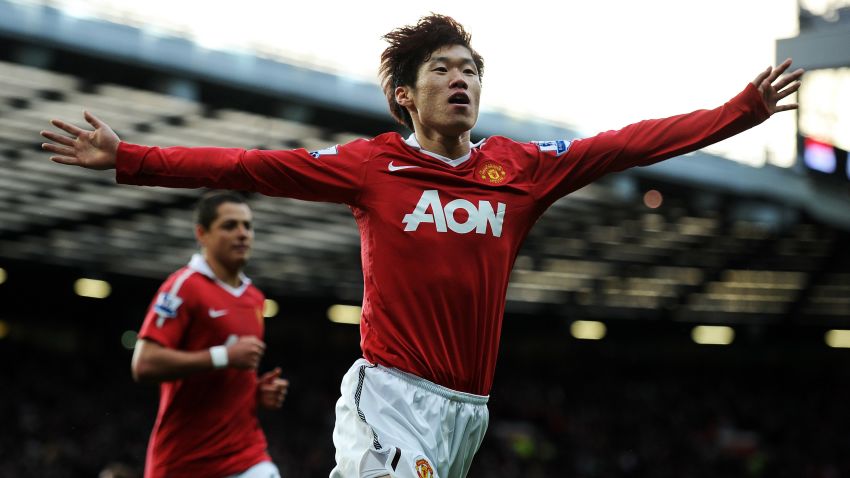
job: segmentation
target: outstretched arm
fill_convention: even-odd
[[[605,131],[592,137],[574,140],[557,161],[539,161],[534,182],[540,186],[535,193],[542,199],[541,204],[546,207],[559,198],[582,187],[606,174],[637,166],[645,166],[694,151],[733,136],[759,124],[775,113],[796,109],[797,104],[777,104],[799,89],[803,69],[782,76],[792,63],[790,58],[775,68],[770,67],[758,74],[741,93],[720,107],[710,110],[699,110],[666,118],[640,121],[618,130]]]
[[[85,110],[84,115],[87,122],[96,129],[92,131],[82,129],[72,124],[56,119],[51,120],[52,125],[70,134],[71,137],[51,131],[41,131],[42,136],[48,139],[53,143],[43,143],[41,148],[55,154],[49,158],[58,163],[99,170],[114,169],[116,164],[116,156],[120,139],[112,128],[89,112]]]
[[[313,152],[302,148],[291,150],[249,150],[237,148],[195,147],[151,147],[122,142],[108,125],[88,112],[84,112],[85,119],[95,130],[89,130],[55,119],[50,122],[65,133],[42,130],[41,135],[52,142],[42,143],[42,149],[55,154],[49,158],[58,163],[94,169],[116,169],[116,182],[126,184],[188,188],[204,187],[258,192],[272,196],[283,196],[307,200],[337,202],[351,204],[359,197],[361,184],[364,176],[364,166],[373,144],[365,140],[356,140],[347,144]]]

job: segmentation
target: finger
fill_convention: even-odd
[[[775,109],[775,112],[781,112],[785,111],[794,110],[798,108],[798,104],[794,103],[790,104],[782,105],[777,105]]]
[[[89,124],[96,128],[100,128],[106,126],[105,123],[88,111],[84,109],[84,117]]]
[[[791,64],[791,59],[789,58],[785,60],[785,61],[775,68],[773,70],[768,77],[769,81],[772,83],[783,73],[784,73]]]
[[[781,89],[795,81],[799,81],[799,80],[802,75],[803,71],[802,69],[799,69],[794,72],[784,76],[777,81],[776,80],[775,86],[777,90],[781,90]]]
[[[265,373],[260,377],[260,382],[267,383],[273,383],[277,381],[281,373],[280,367],[277,367],[271,371]]]
[[[49,159],[57,163],[69,165],[79,165],[79,161],[76,157],[58,156],[51,156]]]
[[[79,136],[84,130],[72,124],[70,124],[60,120],[55,119],[51,120],[51,124],[71,134],[75,137]]]
[[[49,152],[56,153],[60,155],[69,156],[76,156],[73,148],[67,146],[50,143],[42,143],[42,149]]]
[[[798,83],[793,84],[782,90],[777,93],[777,99],[780,100],[796,92],[800,88],[801,82],[796,82]]]
[[[41,131],[40,134],[44,137],[57,143],[69,146],[74,146],[74,139],[66,136],[49,131]]]
[[[753,80],[753,84],[757,86],[757,87],[763,83],[763,82],[768,76],[771,70],[771,67],[768,67],[767,69],[762,72]]]
[[[240,341],[244,341],[252,344],[260,346],[265,349],[265,343],[261,340],[255,336],[245,336],[240,339]]]

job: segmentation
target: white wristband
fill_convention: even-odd
[[[209,350],[213,367],[217,369],[223,368],[228,365],[228,356],[227,347],[223,345],[215,346],[209,348]]]

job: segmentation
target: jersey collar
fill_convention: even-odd
[[[472,149],[480,145],[484,141],[482,140],[477,143],[470,142],[470,152],[456,159],[452,159],[423,149],[416,138],[415,133],[411,133],[409,137],[404,140],[407,145],[420,151],[425,154],[444,162],[450,166],[456,167],[464,163],[470,158]]]
[[[233,287],[217,278],[207,262],[201,254],[196,253],[192,257],[188,265],[189,268],[209,278],[217,283],[221,287],[231,294],[237,297],[241,296],[251,283],[251,281],[244,273],[240,272],[239,277],[241,281],[241,285],[238,287]]]

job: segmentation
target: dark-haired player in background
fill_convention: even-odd
[[[751,128],[777,112],[795,109],[795,104],[776,104],[799,88],[800,69],[781,78],[791,61],[762,71],[742,92],[720,107],[662,119],[645,121],[589,138],[521,143],[497,135],[472,145],[469,135],[478,118],[483,59],[470,45],[470,36],[450,17],[432,15],[385,35],[390,44],[381,57],[381,81],[392,115],[414,132],[406,139],[394,132],[317,151],[267,151],[215,148],[155,148],[121,142],[108,126],[87,112],[84,117],[95,128],[92,132],[55,119],[52,123],[72,136],[42,132],[52,142],[43,146],[56,162],[96,169],[116,168],[118,183],[180,187],[213,187],[257,191],[263,194],[349,204],[360,228],[364,282],[361,340],[363,355],[343,378],[334,433],[337,465],[331,477],[465,477],[488,426],[487,400],[494,376],[507,286],[516,254],[533,224],[554,201],[608,173],[649,164],[693,151]],[[552,78],[532,67],[526,72],[531,88],[552,88]]]
[[[281,476],[267,452],[267,442],[257,418],[257,406],[272,409],[281,408],[289,383],[280,377],[280,367],[257,378],[257,369],[265,350],[263,314],[264,296],[241,271],[250,256],[254,236],[251,209],[240,195],[230,192],[213,192],[203,196],[195,210],[195,235],[202,252],[194,255],[188,265],[173,273],[161,286],[144,320],[132,359],[132,373],[135,380],[160,383],[160,405],[147,451],[145,477],[215,477],[272,478]]]

